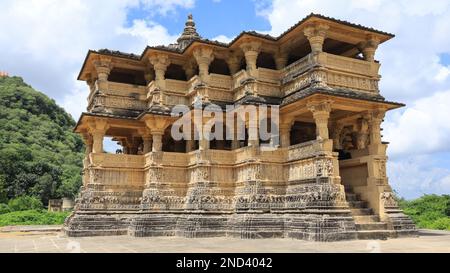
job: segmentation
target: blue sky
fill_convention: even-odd
[[[318,13],[372,27],[396,34],[394,39],[380,46],[375,57],[382,63],[380,88],[382,93],[387,99],[406,103],[407,107],[388,113],[383,126],[384,140],[390,142],[388,171],[391,185],[403,197],[414,198],[426,193],[450,194],[450,70],[450,0],[424,1],[420,0],[238,0],[26,0],[1,0],[0,5],[0,25],[7,26],[0,31],[0,71],[7,71],[11,75],[21,75],[27,82],[54,99],[77,119],[86,106],[88,91],[85,83],[75,80],[88,49],[108,48],[141,54],[146,45],[168,44],[175,41],[183,29],[187,14],[193,13],[199,33],[206,38],[228,41],[244,30],[255,30],[274,35],[278,35],[312,12]]]
[[[221,1],[201,0],[196,2],[192,8],[180,8],[175,11],[171,12],[165,16],[158,16],[150,19],[164,26],[173,34],[178,34],[182,29],[186,20],[187,14],[192,13],[197,24],[199,33],[206,38],[214,38],[221,35],[232,37],[237,35],[243,30],[270,30],[270,24],[264,17],[256,15],[255,8],[255,3],[251,1],[225,0]],[[129,27],[134,19],[150,18],[149,12],[140,8],[131,9],[128,19],[128,25]],[[237,4],[239,8],[236,8]]]

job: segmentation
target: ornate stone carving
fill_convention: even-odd
[[[398,204],[396,200],[395,201],[395,197],[394,193],[390,192],[383,192],[382,194],[381,192],[381,197],[382,203],[385,208],[397,208],[398,206]]]

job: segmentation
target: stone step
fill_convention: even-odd
[[[387,230],[387,224],[382,222],[376,222],[372,223],[366,223],[356,224],[356,227],[357,231],[366,231],[383,230]]]
[[[379,222],[380,220],[378,216],[374,215],[363,215],[361,216],[353,216],[355,223],[360,224],[370,223]]]
[[[369,215],[373,215],[373,213],[372,209],[368,208],[355,208],[351,209],[351,212],[353,216],[360,216]]]
[[[367,202],[363,201],[348,201],[350,208],[367,208]]]
[[[359,231],[357,232],[357,236],[359,240],[385,240],[389,238],[394,237],[395,233],[394,231],[382,230],[365,230],[363,231]]]

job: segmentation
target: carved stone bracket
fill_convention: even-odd
[[[313,55],[315,53],[319,53],[323,51],[323,44],[327,34],[327,30],[329,29],[329,26],[324,24],[314,24],[305,28],[304,33],[306,37],[307,37],[310,43]]]

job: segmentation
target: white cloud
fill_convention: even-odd
[[[76,78],[88,49],[110,48],[127,52],[141,53],[147,44],[167,43],[173,41],[175,36],[169,34],[166,28],[151,21],[151,16],[147,21],[139,20],[132,22],[131,26],[127,26],[127,17],[130,10],[137,8],[151,9],[150,15],[165,15],[178,7],[187,8],[193,7],[195,0],[94,0],[2,0],[0,4],[0,23],[3,27],[0,33],[0,69],[8,71],[10,75],[16,75],[23,76],[26,81],[53,98],[68,109],[76,120],[80,113],[86,106],[85,95],[87,91],[86,85],[82,83],[77,83]]]
[[[402,112],[395,112],[391,114],[383,126],[384,130],[383,132],[385,140],[391,142],[389,150],[390,155],[396,157],[406,155],[431,153],[436,152],[450,151],[450,124],[449,120],[450,114],[450,90],[448,91],[435,93],[428,97],[417,100]]]
[[[145,44],[153,46],[160,45],[167,45],[175,42],[179,35],[170,35],[166,28],[154,22],[142,20],[134,20],[132,26],[128,27],[120,27],[117,32],[117,34],[134,37],[140,39],[141,43],[135,44],[141,47],[135,50],[142,50],[142,44]]]
[[[211,39],[217,41],[221,42],[226,43],[232,42],[231,41],[235,38],[233,37],[231,38],[224,35],[220,35],[214,38]]]
[[[89,95],[89,91],[88,87],[85,82],[78,81],[74,83],[73,88],[66,93],[62,99],[60,105],[69,113],[70,113],[75,120],[77,119],[81,112],[85,111],[87,107],[87,99]],[[78,75],[73,75],[74,80]]]
[[[450,194],[450,171],[448,168],[440,167],[438,161],[440,160],[431,155],[424,155],[420,156],[408,156],[398,160],[390,160],[388,164],[388,173],[391,186],[403,197],[410,199],[419,197],[425,194]]]
[[[158,13],[164,15],[168,14],[167,13],[175,11],[176,7],[189,8],[193,8],[195,4],[195,0],[141,0],[143,3],[143,7],[153,13]]]
[[[442,82],[446,80],[450,74],[450,66],[445,66],[447,67],[441,67],[439,71],[435,77],[435,80],[439,82]]]
[[[394,161],[390,164],[390,174],[393,185],[399,189],[400,193],[411,196],[420,192],[449,192],[450,166],[436,167],[432,159],[436,152],[446,152],[445,156],[450,159],[450,124],[448,120],[450,116],[450,67],[443,64],[439,58],[443,53],[450,53],[450,15],[450,1],[446,0],[427,1],[417,0],[365,0],[273,0],[270,5],[257,5],[257,13],[267,18],[271,25],[270,34],[278,35],[312,12],[318,13],[394,33],[396,38],[380,46],[376,57],[382,63],[380,90],[387,99],[407,103],[407,108],[388,113],[384,127],[384,139],[391,142],[388,152]]]

